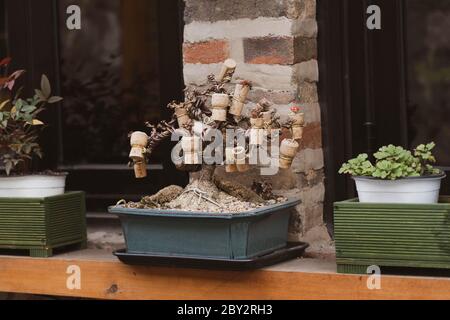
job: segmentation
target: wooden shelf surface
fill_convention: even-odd
[[[367,276],[337,274],[334,261],[328,260],[300,259],[262,270],[245,272],[128,266],[121,263],[108,252],[97,250],[86,250],[57,256],[49,259],[40,259],[24,257],[0,256],[0,292],[18,293],[102,299],[195,300],[207,300],[211,299],[228,300],[275,300],[279,299],[296,300],[325,299],[450,299],[450,278],[431,277],[383,276],[381,284],[382,290],[368,290],[367,285]],[[67,282],[70,276],[67,272],[71,266],[79,267],[81,289],[68,289]]]

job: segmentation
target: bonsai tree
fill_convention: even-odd
[[[373,155],[376,161],[373,165],[367,154],[360,154],[357,158],[350,160],[341,167],[339,174],[348,174],[354,176],[371,177],[386,180],[395,180],[410,177],[420,177],[441,174],[440,170],[432,166],[437,162],[431,151],[436,147],[434,142],[428,144],[419,146],[413,150],[413,152],[406,150],[402,147],[391,145],[382,147],[378,152]]]
[[[181,102],[174,101],[167,106],[173,113],[173,118],[155,125],[147,123],[150,133],[135,132],[131,136],[132,150],[130,156],[138,179],[146,176],[146,165],[153,152],[164,140],[182,137],[181,141],[174,150],[172,157],[178,169],[192,173],[189,185],[184,189],[172,186],[156,195],[144,198],[136,207],[152,207],[215,212],[225,210],[224,207],[238,211],[248,210],[249,203],[263,205],[268,200],[276,201],[277,198],[273,196],[271,186],[264,182],[254,182],[254,191],[246,189],[236,183],[230,184],[214,178],[217,166],[225,166],[227,172],[247,172],[251,165],[276,168],[289,168],[299,148],[298,140],[302,138],[304,122],[304,114],[295,106],[288,121],[281,123],[280,118],[273,109],[273,104],[264,98],[246,114],[245,104],[252,85],[248,80],[238,81],[233,91],[231,84],[236,68],[236,62],[230,59],[225,62],[218,76],[210,75],[203,89],[188,87],[185,91],[185,101]],[[283,128],[291,130],[293,135],[292,139],[284,139],[280,149],[279,140]],[[215,159],[215,163],[206,159]]]
[[[47,77],[43,75],[41,81],[41,88],[35,90],[35,95],[30,98],[21,98],[22,88],[15,90],[16,81],[26,72],[21,70],[8,74],[8,67],[11,61],[10,57],[0,61],[0,164],[4,169],[6,175],[15,174],[24,174],[28,172],[30,168],[30,163],[35,157],[42,158],[42,151],[38,141],[40,129],[45,125],[38,117],[45,109],[47,104],[53,104],[62,100],[62,97],[52,96],[50,83]]]

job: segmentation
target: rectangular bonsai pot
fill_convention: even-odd
[[[82,192],[71,192],[63,195],[45,198],[0,198],[0,250],[27,250],[32,257],[49,257],[53,255],[53,250],[73,245],[78,249],[85,248],[87,243],[86,236],[86,223],[85,194]]]
[[[127,247],[127,252],[131,254],[143,254],[148,253],[167,256],[172,255],[212,258],[235,259],[247,259],[263,255],[285,247],[287,243],[289,222],[292,211],[300,202],[299,200],[291,200],[284,203],[244,213],[236,214],[199,213],[168,210],[154,210],[128,209],[114,206],[109,209],[110,213],[117,214],[121,220]]]
[[[450,197],[442,197],[439,204],[375,204],[359,203],[358,200],[353,200],[335,203],[334,208],[336,249],[338,272],[363,274],[367,274],[367,267],[374,265],[382,267],[402,267],[450,269]]]

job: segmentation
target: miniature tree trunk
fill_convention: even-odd
[[[201,189],[203,189],[206,193],[207,189],[211,189],[213,191],[217,190],[217,189],[214,184],[213,180],[215,171],[216,170],[216,166],[208,165],[204,165],[200,171],[195,173],[191,174],[190,182],[187,188],[192,187]],[[212,188],[211,184],[215,186]]]
[[[170,205],[173,208],[183,209],[187,208],[194,209],[200,209],[203,211],[215,211],[221,208],[219,197],[221,193],[214,182],[214,174],[217,166],[204,165],[199,172],[193,173],[191,175],[189,184],[178,198],[171,202]]]

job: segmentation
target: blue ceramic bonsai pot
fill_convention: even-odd
[[[109,208],[110,213],[118,215],[121,221],[127,246],[127,252],[131,254],[147,254],[167,256],[183,256],[228,259],[248,259],[267,254],[287,246],[289,221],[293,210],[301,201],[297,199],[290,199],[289,201],[279,204],[239,214],[196,213],[171,210],[157,210],[129,209],[118,206]]]

